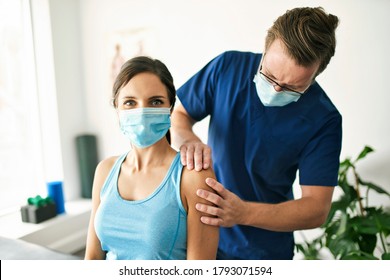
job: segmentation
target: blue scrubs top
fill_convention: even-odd
[[[185,109],[194,120],[199,121],[210,115],[208,143],[212,150],[213,166],[218,180],[228,189],[244,200],[271,203],[279,203],[293,199],[292,186],[299,169],[299,181],[301,185],[337,186],[339,162],[342,134],[341,115],[317,82],[312,85],[304,96],[297,101],[282,107],[265,107],[259,99],[253,79],[260,63],[261,55],[247,52],[228,51],[218,56],[210,62],[179,89],[177,94]],[[231,228],[220,228],[219,257],[229,259],[293,259],[294,243],[293,232],[275,232],[253,227],[237,225]]]

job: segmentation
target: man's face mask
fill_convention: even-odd
[[[256,90],[259,97],[264,106],[284,106],[290,103],[295,102],[303,95],[310,86],[310,85],[302,92],[297,91],[280,85],[270,77],[263,73],[262,68],[263,60],[264,62],[265,53],[264,53],[261,60],[259,70],[254,77],[254,81],[256,85]],[[282,89],[276,92],[275,85]]]
[[[276,91],[273,84],[270,83],[263,75],[258,72],[255,76],[253,81],[255,82],[256,86],[256,90],[259,97],[264,106],[284,106],[292,102],[296,102],[300,97],[301,95],[293,92],[279,91],[281,92]]]

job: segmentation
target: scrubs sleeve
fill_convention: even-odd
[[[225,53],[218,56],[211,61],[177,90],[177,95],[180,101],[188,113],[194,120],[199,121],[213,113],[214,95],[218,86],[218,78],[223,68]]]
[[[301,185],[328,186],[336,186],[338,183],[338,173],[340,161],[340,157],[342,137],[342,119],[340,114],[337,115],[328,120],[323,127],[306,146],[304,150],[300,161],[299,162],[299,176]]]

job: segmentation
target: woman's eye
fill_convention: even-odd
[[[163,104],[163,102],[161,100],[157,99],[152,101],[152,105],[156,106],[159,105]]]
[[[126,106],[134,106],[135,104],[135,102],[134,101],[128,100],[129,101],[125,101],[124,104]]]

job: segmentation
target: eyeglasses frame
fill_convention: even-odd
[[[258,71],[261,76],[264,76],[265,80],[271,85],[274,87],[277,86],[281,88],[282,90],[280,91],[289,94],[295,93],[299,95],[300,96],[301,96],[308,92],[306,91],[310,88],[311,84],[302,92],[297,91],[292,89],[288,87],[282,86],[277,82],[262,72],[261,73],[262,68],[263,58],[265,57],[265,53],[263,53],[261,60],[260,66]]]

